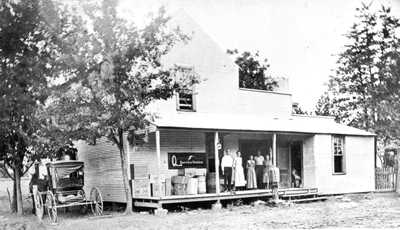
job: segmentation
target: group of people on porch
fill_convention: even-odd
[[[230,150],[231,149],[226,149],[223,157],[221,161],[221,168],[224,179],[224,183],[225,191],[231,191],[247,189],[277,189],[279,185],[280,175],[279,168],[274,165],[269,154],[265,155],[265,157],[261,155],[261,151],[257,151],[257,156],[251,155],[246,163],[247,178],[245,179],[244,173],[243,162],[240,151],[235,152]]]

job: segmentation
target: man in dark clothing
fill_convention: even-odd
[[[255,162],[255,168],[256,176],[257,188],[259,189],[263,188],[263,183],[264,167],[265,169],[264,162],[264,158],[261,154],[261,152],[259,149],[257,152],[257,156],[254,158]]]
[[[29,190],[32,195],[31,197],[32,199],[32,205],[33,205],[32,209],[32,213],[36,215],[35,198],[33,194],[34,190],[33,187],[36,186],[37,186],[37,190],[40,192],[45,192],[47,189],[47,176],[41,175],[40,176],[40,172],[39,167],[45,167],[44,165],[40,165],[38,162],[34,164],[33,169],[31,172],[31,179],[29,185]],[[42,198],[43,202],[44,202],[46,197],[45,194],[41,194]]]

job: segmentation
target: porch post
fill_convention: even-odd
[[[276,146],[276,133],[273,133],[272,149],[273,165],[276,166],[277,166],[277,161]]]
[[[155,133],[156,148],[156,152],[157,170],[157,180],[156,184],[157,188],[159,194],[156,195],[159,195],[161,194],[161,180],[160,176],[161,162],[160,158],[161,153],[160,146],[160,131],[157,129]]]
[[[218,150],[219,136],[217,130],[215,133],[214,144],[215,163],[215,176],[216,194],[219,195],[220,193],[219,170],[219,156],[218,152],[220,151]]]

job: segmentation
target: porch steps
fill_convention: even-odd
[[[328,197],[319,195],[318,190],[318,189],[313,188],[315,189],[298,189],[297,191],[288,193],[285,190],[285,193],[280,196],[281,198],[289,200],[295,203],[302,203],[318,201],[324,201],[328,199],[326,198]]]
[[[304,203],[308,202],[323,201],[327,200],[329,198],[322,196],[318,197],[306,198],[294,199],[290,200],[295,203]]]

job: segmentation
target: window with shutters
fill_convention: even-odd
[[[177,94],[177,110],[182,111],[195,111],[195,100],[193,92],[192,91],[190,92],[181,92]]]
[[[333,174],[345,174],[345,141],[344,136],[334,135],[336,136],[333,136],[332,144],[333,150],[332,148],[333,154]]]

